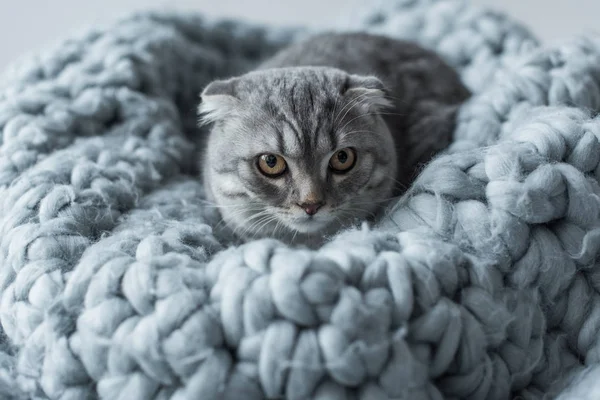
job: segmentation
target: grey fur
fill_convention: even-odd
[[[284,49],[253,71],[239,77],[212,82],[203,91],[199,111],[205,123],[212,123],[202,160],[203,180],[210,198],[220,210],[224,222],[242,238],[274,236],[288,242],[319,245],[323,238],[354,222],[375,217],[388,200],[401,193],[414,177],[416,169],[451,142],[457,106],[470,95],[455,71],[444,63],[437,55],[414,44],[385,37],[360,33],[338,34],[329,33],[317,36]],[[265,177],[256,167],[257,155],[271,153],[283,156],[288,163],[288,173],[276,179]],[[356,166],[345,175],[334,174],[328,167],[328,160],[338,149],[347,147],[357,149]],[[307,217],[300,206],[308,198],[326,203],[316,215]]]

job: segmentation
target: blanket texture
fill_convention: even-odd
[[[233,399],[541,399],[597,399],[600,356],[600,268],[596,270],[600,244],[600,118],[600,37],[586,36],[556,47],[541,47],[525,27],[505,16],[458,0],[388,0],[359,9],[330,28],[374,32],[414,40],[439,52],[458,71],[475,96],[461,108],[453,146],[424,169],[418,179],[378,225],[358,227],[341,233],[317,251],[286,246],[272,238],[235,246],[212,231],[219,218],[205,203],[195,164],[196,112],[199,92],[212,79],[244,72],[282,46],[310,32],[203,19],[199,16],[157,13],[136,14],[106,29],[89,32],[16,64],[2,77],[0,101],[0,390],[0,399]]]

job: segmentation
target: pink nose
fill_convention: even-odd
[[[313,215],[317,213],[317,211],[325,204],[322,202],[317,202],[315,203],[306,203],[298,204],[306,213],[307,214],[312,216]]]

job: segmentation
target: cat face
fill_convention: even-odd
[[[204,182],[225,221],[243,237],[271,236],[285,240],[302,241],[304,237],[319,234],[330,234],[356,220],[368,218],[391,194],[396,173],[396,153],[391,135],[380,114],[389,105],[382,82],[375,78],[349,75],[337,69],[314,67],[298,67],[257,71],[230,80],[213,82],[204,90],[199,110],[205,123],[212,123],[202,167]]]

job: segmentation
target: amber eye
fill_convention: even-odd
[[[356,159],[356,153],[353,149],[349,148],[344,148],[335,152],[333,156],[330,158],[329,165],[333,172],[338,173],[344,173],[349,171],[355,165]]]
[[[287,165],[283,157],[273,154],[264,154],[259,156],[257,165],[260,172],[269,177],[274,178],[282,175],[287,170]]]

